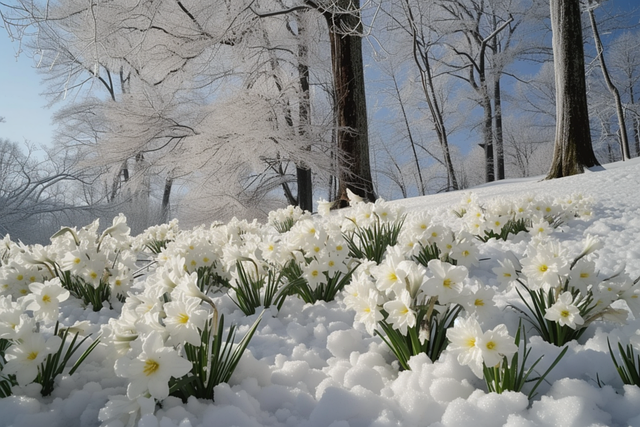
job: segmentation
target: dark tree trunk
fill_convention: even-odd
[[[582,173],[585,167],[590,167],[599,165],[592,148],[586,92],[583,43],[580,4],[580,0],[550,0],[554,61],[556,80],[556,132],[554,153],[551,167],[547,179],[557,178]]]
[[[491,101],[485,87],[483,98],[481,102],[484,114],[483,123],[483,136],[484,142],[483,146],[485,153],[485,168],[486,182],[490,182],[495,181],[494,149],[493,144],[493,129]]]
[[[170,194],[172,189],[173,179],[168,177],[165,182],[162,200],[161,211],[161,221],[166,223],[169,219],[170,211]]]
[[[503,132],[501,104],[500,74],[494,74],[494,104],[495,126],[495,145],[496,151],[495,155],[497,171],[497,179],[501,180],[505,179],[504,155]]]
[[[636,112],[632,112],[633,116],[632,119],[633,129],[634,141],[634,145],[636,156],[640,156],[640,121]],[[631,84],[629,87],[631,105],[635,105],[635,99],[634,94],[633,87]]]
[[[358,10],[359,4],[351,0],[337,0],[337,7],[341,10],[348,10],[352,13],[335,13],[325,12],[324,15],[328,23],[332,58],[332,70],[334,79],[337,134],[337,142],[340,158],[338,167],[339,189],[338,197],[341,205],[346,205],[347,198],[346,189],[368,201],[374,201],[376,197],[373,187],[370,167],[369,154],[368,131],[361,38],[362,27]]]
[[[301,89],[299,106],[300,134],[303,135],[307,133],[307,127],[310,123],[309,80],[308,51],[303,37],[304,29],[301,23],[298,23],[298,33],[299,37],[298,48],[298,66],[300,89]],[[312,177],[311,170],[303,164],[296,165],[298,200],[298,206],[302,209],[311,212],[313,209],[313,198]]]

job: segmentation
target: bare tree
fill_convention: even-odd
[[[65,184],[72,183],[89,184],[88,177],[82,171],[77,169],[75,162],[68,152],[54,153],[46,153],[45,159],[36,159],[34,146],[28,145],[25,153],[18,144],[0,138],[0,232],[4,234],[16,231],[18,235],[34,225],[34,221],[55,218],[73,211],[89,210],[93,206],[86,204],[82,204],[77,200],[71,200]]]
[[[639,90],[638,86],[640,82],[640,53],[637,48],[638,31],[633,32],[628,30],[618,36],[611,44],[608,49],[609,59],[610,59],[612,79],[622,91],[622,95],[625,100],[623,107],[630,120],[636,156],[640,156],[640,110],[637,103],[637,94]]]
[[[596,47],[597,55],[601,70],[607,87],[614,98],[617,118],[618,122],[622,160],[630,159],[629,146],[623,108],[619,91],[612,81],[604,57],[604,50],[601,39],[599,34],[594,12],[594,8],[599,5],[594,1],[590,1],[587,10],[591,26]]]
[[[599,165],[592,148],[586,92],[580,0],[550,0],[551,19],[553,35],[553,46],[556,81],[556,131],[554,153],[550,170],[546,179],[558,178],[584,172],[584,167],[591,167]]]

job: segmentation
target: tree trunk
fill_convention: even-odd
[[[556,131],[554,153],[551,167],[546,179],[558,178],[584,172],[584,168],[599,165],[592,148],[586,92],[582,30],[580,7],[580,0],[550,0],[551,20],[553,36],[553,47],[556,87]]]
[[[485,151],[485,176],[486,182],[491,182],[495,180],[494,152],[493,141],[493,131],[492,112],[491,101],[486,87],[486,83],[481,80],[481,81],[484,86],[481,103],[484,112],[483,123],[483,136],[484,142],[483,147]]]
[[[352,0],[337,0],[337,7],[341,10],[348,10],[352,13],[335,13],[325,12],[324,15],[328,23],[332,58],[332,70],[334,79],[337,133],[337,144],[339,151],[338,173],[339,183],[338,197],[342,207],[347,205],[347,188],[357,195],[368,201],[374,201],[376,197],[373,187],[370,167],[369,154],[368,131],[361,38],[362,26],[357,4]]]
[[[497,175],[497,179],[501,180],[505,179],[504,155],[503,132],[501,106],[501,97],[500,74],[496,73],[494,75],[494,104],[495,126],[495,139]]]
[[[640,121],[636,112],[632,109],[632,116],[633,114],[632,120],[634,139],[634,145],[636,156],[640,156]],[[633,87],[631,84],[629,87],[630,97],[630,101],[631,105],[635,105],[635,99],[634,94]]]
[[[173,178],[166,178],[165,183],[162,200],[161,211],[161,221],[166,223],[169,219],[170,213],[170,195],[172,187],[173,182]]]
[[[300,88],[299,113],[299,133],[302,135],[306,134],[307,128],[310,124],[309,80],[308,51],[303,35],[304,28],[298,19],[298,68]],[[302,209],[311,212],[313,211],[313,198],[312,177],[311,170],[303,164],[296,165],[298,200],[298,206]]]

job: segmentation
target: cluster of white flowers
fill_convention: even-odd
[[[494,367],[502,363],[505,356],[509,360],[518,350],[513,338],[509,334],[506,326],[503,323],[490,330],[483,332],[479,322],[474,316],[469,316],[464,319],[459,318],[455,323],[454,327],[447,330],[447,338],[451,341],[447,350],[457,355],[458,362],[462,365],[468,365],[478,378],[483,378],[483,364],[488,367]]]
[[[601,319],[622,323],[626,322],[627,310],[611,307],[615,301],[624,300],[630,311],[637,317],[640,313],[640,283],[636,283],[622,271],[608,278],[598,277],[595,260],[600,244],[594,237],[588,236],[580,253],[574,255],[558,241],[550,237],[543,239],[533,239],[527,248],[525,256],[519,263],[511,258],[506,258],[501,267],[493,270],[504,284],[514,284],[513,279],[517,279],[532,291],[540,291],[547,295],[553,295],[554,304],[546,309],[545,318],[574,329],[587,326],[592,320]]]
[[[358,227],[362,228],[366,228],[379,223],[393,223],[402,219],[406,211],[401,206],[388,202],[383,199],[379,199],[374,203],[368,203],[361,201],[351,202],[352,209],[342,217],[335,219],[341,221],[342,231],[351,231]]]
[[[6,342],[6,349],[3,356],[7,363],[0,367],[0,380],[3,376],[5,381],[10,381],[9,376],[15,376],[15,383],[20,386],[25,386],[33,382],[36,378],[46,357],[59,350],[64,343],[61,337],[45,332],[40,332],[40,324],[49,325],[58,321],[60,304],[69,298],[69,291],[63,288],[58,277],[42,282],[34,282],[29,285],[29,293],[14,300],[12,295],[0,295],[0,341]]]
[[[309,219],[311,218],[311,213],[296,206],[290,205],[284,208],[269,212],[268,217],[268,224],[275,228],[279,232],[283,233],[291,229],[292,226],[299,221]]]
[[[478,265],[479,256],[477,240],[472,234],[465,230],[454,231],[449,225],[433,220],[428,213],[414,213],[407,215],[402,231],[397,242],[409,256],[420,258],[422,253],[426,251],[441,260],[454,262],[458,265],[469,267]]]
[[[145,280],[142,292],[130,293],[123,306],[119,317],[111,320],[102,329],[103,341],[111,350],[116,374],[129,380],[127,391],[127,398],[133,400],[150,396],[160,400],[169,396],[169,379],[182,377],[190,371],[191,363],[178,352],[178,348],[186,343],[196,346],[201,344],[201,333],[207,321],[212,315],[211,305],[202,301],[211,301],[197,286],[197,273],[188,273],[185,269],[185,258],[178,258],[173,262],[165,262],[156,272]],[[168,280],[156,280],[159,276]]]
[[[548,196],[526,195],[513,199],[500,198],[492,200],[485,204],[480,204],[475,194],[467,193],[461,203],[455,210],[464,221],[464,225],[466,230],[476,236],[484,237],[489,236],[500,236],[503,232],[517,223],[522,222],[525,228],[533,235],[546,235],[550,233],[552,226],[565,222],[576,217],[590,217],[593,200],[580,194],[575,194],[560,198],[555,198]]]
[[[443,324],[442,335],[450,340],[449,350],[481,378],[483,366],[494,367],[518,351],[504,324],[483,333],[481,324],[497,310],[493,298],[498,287],[488,287],[469,274],[480,265],[481,242],[487,235],[501,235],[508,225],[521,220],[529,232],[527,250],[519,256],[507,252],[493,271],[504,290],[520,283],[532,291],[553,292],[553,303],[544,311],[544,319],[572,329],[583,328],[596,318],[623,320],[627,314],[610,306],[622,298],[634,315],[640,316],[640,285],[621,273],[610,278],[598,278],[594,254],[600,244],[590,237],[577,255],[551,237],[554,225],[590,213],[590,199],[578,195],[562,198],[524,196],[515,201],[498,200],[481,205],[472,193],[457,210],[461,217],[437,217],[430,213],[408,211],[382,200],[368,204],[354,199],[349,210],[333,215],[314,216],[293,206],[270,213],[268,224],[236,220],[180,231],[177,221],[147,229],[135,238],[130,237],[125,217],[119,215],[102,234],[97,221],[81,229],[67,228],[56,234],[48,246],[14,244],[7,236],[0,241],[0,339],[8,341],[1,376],[14,375],[19,386],[34,381],[44,358],[64,345],[56,335],[35,333],[37,322],[48,325],[58,321],[61,304],[75,296],[66,279],[95,288],[106,285],[122,302],[119,315],[103,325],[101,341],[110,349],[115,375],[127,379],[127,396],[113,396],[100,413],[103,423],[134,423],[141,414],[153,412],[153,401],[167,398],[171,385],[192,374],[195,364],[186,352],[207,346],[203,339],[220,318],[213,300],[220,290],[238,303],[240,282],[247,277],[254,283],[264,283],[267,275],[283,273],[277,287],[305,284],[308,294],[331,285],[342,290],[342,303],[356,312],[355,321],[372,334],[394,331],[404,337],[414,336],[420,345],[434,340],[432,324]],[[156,262],[135,285],[133,276],[139,251],[152,251]],[[360,255],[381,235],[393,243],[383,247],[376,260]]]
[[[144,232],[135,237],[132,242],[132,246],[136,252],[142,252],[149,249],[152,253],[157,253],[165,247],[168,242],[174,241],[179,233],[179,222],[176,218],[169,222],[147,228]]]
[[[283,250],[290,258],[296,262],[302,271],[302,275],[312,290],[338,276],[347,274],[353,267],[347,244],[340,229],[336,223],[322,221],[314,219],[306,219],[296,223],[288,233],[283,236]]]

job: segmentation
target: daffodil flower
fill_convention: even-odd
[[[164,346],[164,341],[159,332],[153,331],[143,339],[142,352],[133,360],[126,357],[117,360],[115,366],[116,375],[128,378],[130,382],[127,388],[127,397],[134,399],[148,393],[153,397],[159,400],[166,398],[169,394],[169,381],[171,377],[180,378],[191,370],[192,363],[181,357],[174,348]]]

